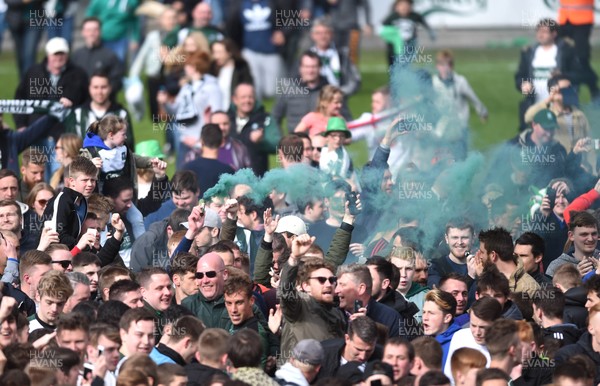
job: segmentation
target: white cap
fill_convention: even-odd
[[[48,55],[50,55],[55,54],[61,52],[69,54],[69,46],[67,41],[63,38],[59,37],[57,37],[50,39],[46,44],[45,48],[47,56]]]
[[[296,216],[290,215],[280,218],[279,222],[275,231],[277,233],[289,232],[297,236],[302,235],[307,233],[306,225],[302,219]]]

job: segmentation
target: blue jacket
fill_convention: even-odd
[[[452,323],[449,327],[445,332],[439,334],[434,338],[442,345],[443,354],[442,369],[445,368],[445,363],[447,359],[450,343],[455,332],[461,329],[463,327],[458,323]]]
[[[55,117],[47,115],[40,118],[31,124],[24,130],[20,132],[15,130],[5,129],[0,129],[0,169],[9,169],[18,174],[20,173],[19,168],[18,156],[24,150],[49,134],[49,131],[55,126],[58,121]]]
[[[176,362],[169,357],[161,353],[154,347],[149,355],[150,359],[151,359],[158,365],[164,364],[165,363],[169,363],[176,364]]]
[[[400,318],[404,319],[397,311],[390,307],[378,302],[373,298],[371,298],[367,306],[367,316],[376,322],[388,327],[389,331],[388,336],[391,337],[395,337],[400,335]]]
[[[149,229],[151,224],[162,220],[170,216],[172,212],[177,209],[171,198],[162,204],[158,210],[148,215],[144,220],[144,225],[147,231]]]

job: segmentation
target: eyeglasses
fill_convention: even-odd
[[[217,271],[213,271],[201,272],[196,272],[195,274],[195,278],[200,280],[203,279],[206,274],[206,277],[211,279],[216,277],[218,272],[219,272],[223,271],[221,270]]]
[[[69,260],[52,260],[52,263],[55,264],[60,264],[63,269],[68,269],[68,267],[73,263]]]
[[[41,200],[37,200],[37,203],[41,206],[46,206],[49,200],[45,199],[39,199]]]
[[[332,276],[328,277],[319,276],[317,277],[309,277],[309,279],[315,279],[319,281],[319,283],[323,285],[324,284],[328,281],[329,281],[329,283],[333,285],[337,283],[337,278],[336,276]]]

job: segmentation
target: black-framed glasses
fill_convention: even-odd
[[[205,272],[196,272],[195,274],[195,278],[200,280],[204,278],[205,274],[207,278],[211,279],[216,277],[218,272],[222,272],[220,271],[209,271]]]
[[[318,280],[319,283],[323,285],[328,281],[329,281],[329,283],[333,285],[337,283],[338,278],[335,276],[326,277],[320,276],[316,276],[318,277],[309,277],[309,279],[313,279]]]
[[[73,263],[69,260],[52,260],[52,263],[55,264],[60,264],[63,269],[68,269],[68,267]]]

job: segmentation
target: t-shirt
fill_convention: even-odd
[[[318,135],[326,131],[327,123],[329,118],[320,113],[316,112],[310,112],[302,118],[301,122],[308,128],[308,133],[310,137]]]
[[[278,51],[271,41],[273,30],[273,26],[271,20],[275,10],[271,8],[266,0],[244,0],[242,5],[241,16],[243,27],[243,47],[252,51],[265,54],[272,54]]]
[[[221,174],[234,174],[235,172],[232,167],[217,160],[199,157],[194,160],[183,165],[182,170],[189,170],[194,172],[198,178],[200,193],[201,198],[205,191],[216,185]]]
[[[549,96],[549,92],[547,86],[548,79],[552,76],[552,72],[557,66],[556,56],[557,54],[557,46],[553,45],[550,49],[546,49],[541,46],[538,46],[535,51],[532,63],[533,73],[533,83],[535,90],[535,95],[536,103],[544,100]]]

